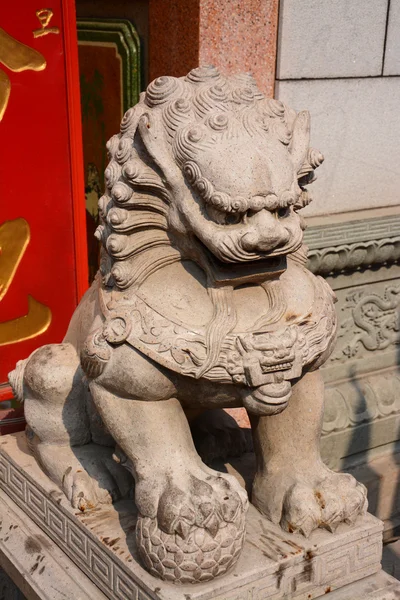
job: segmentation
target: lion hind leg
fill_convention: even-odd
[[[89,421],[86,409],[87,388],[84,384],[78,356],[74,347],[68,343],[45,345],[34,352],[25,362],[23,366],[22,385],[20,383],[25,404],[25,417],[28,425],[42,443],[76,446],[88,443],[91,439]]]
[[[33,353],[22,366],[23,374],[19,373],[25,405],[25,415],[28,426],[27,433],[31,448],[36,458],[48,476],[62,489],[73,506],[82,510],[93,507],[100,503],[110,503],[120,497],[132,483],[128,473],[112,461],[112,448],[107,448],[91,443],[92,439],[87,405],[89,392],[80,367],[79,358],[74,347],[68,343],[44,346]],[[122,472],[116,476],[115,469]]]

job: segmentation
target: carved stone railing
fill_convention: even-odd
[[[309,267],[312,272],[324,275],[362,269],[377,265],[398,263],[400,256],[400,214],[382,217],[315,226],[311,226],[305,233],[305,242],[309,249]]]
[[[322,458],[332,469],[359,470],[354,473],[368,486],[372,512],[384,520],[387,538],[400,522],[400,508],[396,500],[398,490],[393,478],[400,455],[400,372],[399,367],[400,353],[400,214],[310,226],[305,232],[305,242],[309,249],[309,269],[327,278],[337,297],[338,335],[335,349],[323,369],[326,386],[324,419],[321,443]],[[384,495],[386,499],[383,504],[380,500]]]

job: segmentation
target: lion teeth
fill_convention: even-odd
[[[291,362],[283,362],[285,363],[281,363],[273,365],[263,365],[261,370],[265,373],[266,372],[278,371],[279,370],[289,369],[293,366]]]

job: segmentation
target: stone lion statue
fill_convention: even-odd
[[[63,343],[43,346],[19,364],[9,377],[16,396],[24,399],[29,444],[41,466],[77,509],[85,510],[117,499],[129,491],[133,474],[138,515],[136,534],[140,558],[148,572],[167,581],[186,583],[207,581],[226,572],[239,558],[244,538],[247,495],[234,477],[212,470],[200,460],[192,441],[187,414],[216,408],[245,407],[250,417],[258,466],[251,501],[263,514],[286,530],[308,535],[318,526],[334,531],[339,522],[353,522],[366,508],[366,489],[349,475],[332,473],[322,462],[319,447],[324,391],[319,367],[328,357],[335,340],[336,322],[333,293],[325,281],[307,271],[301,209],[311,201],[307,188],[324,157],[309,147],[309,113],[292,111],[279,101],[265,98],[249,74],[224,77],[215,67],[199,67],[183,78],[161,77],[151,83],[137,105],[126,112],[119,133],[108,142],[110,161],[105,173],[106,191],[99,201],[101,223],[96,233],[103,247],[99,274],[76,310]]]

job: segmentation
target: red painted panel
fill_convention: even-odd
[[[0,324],[28,313],[28,295],[51,309],[52,316],[51,323],[45,332],[29,340],[0,346],[0,383],[6,380],[7,372],[13,368],[17,360],[26,357],[38,346],[62,340],[77,302],[87,286],[87,272],[83,166],[81,142],[78,67],[74,2],[70,0],[53,0],[50,7],[54,14],[47,27],[57,27],[60,32],[34,37],[33,31],[42,28],[35,11],[44,8],[38,0],[22,0],[4,5],[1,12],[1,26],[10,36],[41,53],[46,61],[46,68],[40,71],[27,70],[16,72],[7,67],[1,54],[0,69],[8,75],[11,85],[9,101],[0,125],[1,138],[0,153],[0,225],[21,217],[27,221],[30,231],[30,240],[6,294],[0,302]]]

